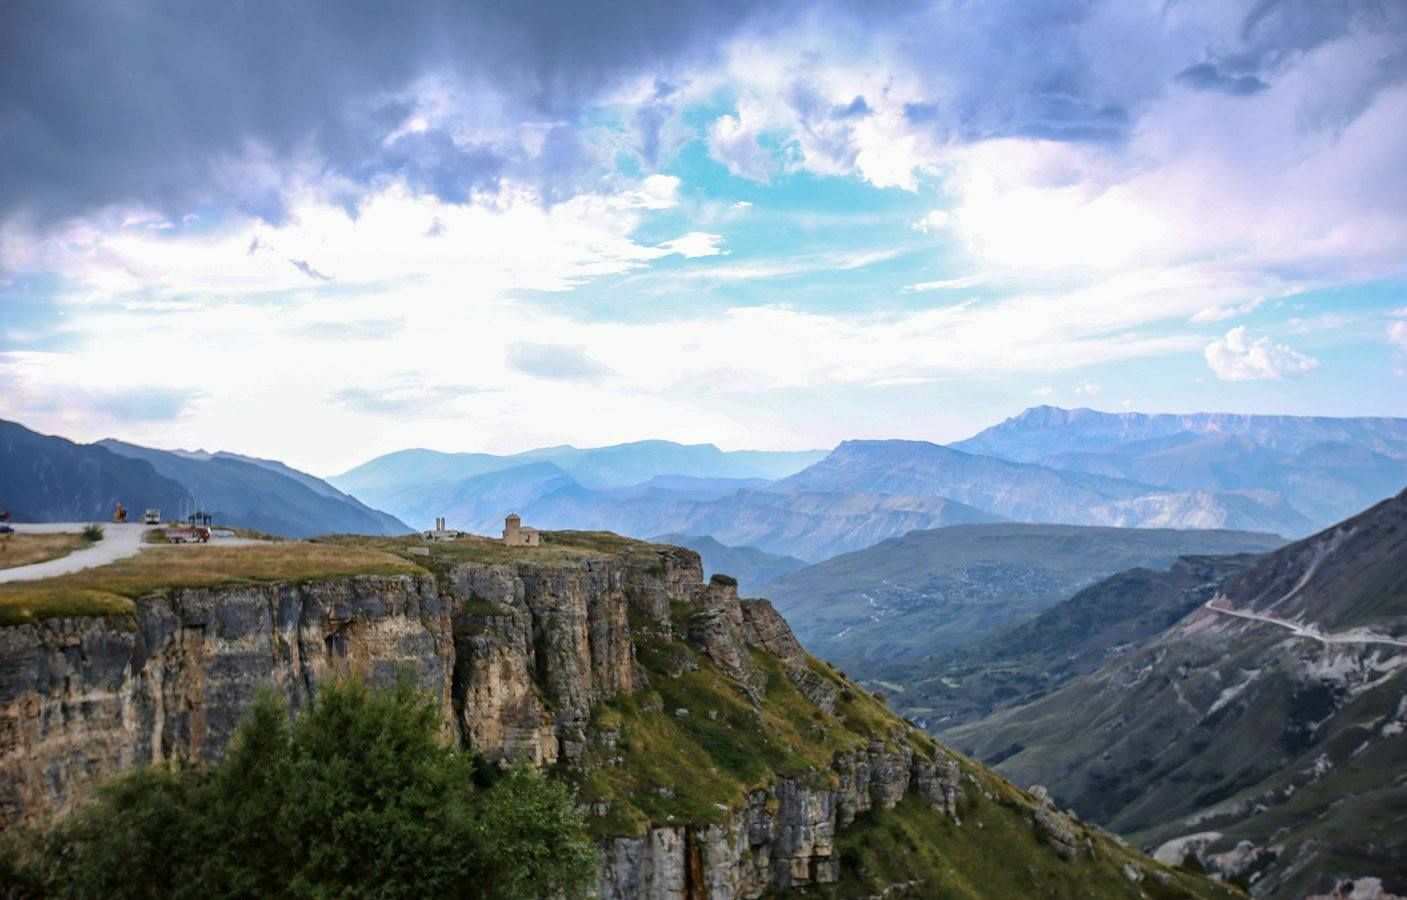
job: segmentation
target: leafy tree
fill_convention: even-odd
[[[476,823],[480,869],[494,874],[487,895],[506,900],[521,900],[559,894],[567,895],[589,880],[595,869],[596,851],[587,834],[585,821],[564,784],[546,779],[536,768],[519,763],[481,795],[484,799]]]
[[[0,856],[0,872],[15,896],[132,897],[478,897],[508,900],[580,894],[594,871],[595,850],[567,789],[529,766],[477,773],[490,786],[477,789],[473,762],[444,737],[437,705],[404,683],[390,691],[374,691],[357,681],[329,684],[290,729],[286,704],[269,694],[259,698],[223,763],[204,773],[153,766],[130,773],[102,787],[96,801],[43,834],[15,841]]]

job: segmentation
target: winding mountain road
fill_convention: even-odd
[[[0,583],[37,580],[71,573],[111,563],[135,555],[143,548],[142,536],[151,526],[131,523],[123,524],[106,523],[101,526],[105,531],[103,539],[68,555],[44,562],[4,569],[0,569]],[[13,525],[17,534],[67,533],[79,534],[88,523],[28,523]]]
[[[1407,648],[1407,640],[1400,640],[1381,635],[1365,630],[1326,634],[1311,625],[1302,625],[1271,616],[1237,610],[1225,605],[1225,599],[1219,596],[1214,597],[1205,604],[1205,608],[1224,615],[1276,625],[1291,631],[1297,636],[1318,641],[1323,644],[1373,644]]]

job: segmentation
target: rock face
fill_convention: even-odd
[[[100,619],[49,620],[39,624],[0,628],[0,829],[68,811],[85,798],[95,783],[140,764],[162,760],[210,762],[219,759],[261,688],[280,691],[295,710],[308,702],[318,683],[337,673],[354,673],[386,685],[408,671],[421,689],[442,697],[448,723],[454,662],[450,609],[430,578],[397,576],[356,578],[309,586],[279,585],[179,591],[139,602],[135,620],[112,624]]]
[[[874,808],[891,808],[910,791],[953,816],[961,790],[957,760],[928,761],[915,759],[910,751],[887,751],[881,742],[864,755],[844,756],[836,761],[837,787],[818,788],[784,777],[771,786],[750,792],[744,808],[722,825],[652,827],[641,837],[612,839],[608,843],[600,896],[609,900],[686,897],[723,899],[759,897],[770,890],[836,882],[840,863],[834,847],[837,831],[850,825],[858,814]]]
[[[652,549],[571,563],[462,564],[436,576],[366,576],[326,582],[181,590],[141,599],[129,620],[74,619],[0,628],[0,828],[36,823],[80,805],[97,782],[145,762],[219,760],[260,689],[280,691],[295,710],[307,704],[326,679],[351,672],[383,686],[405,676],[442,701],[447,731],[484,756],[573,764],[581,759],[594,704],[620,694],[646,690],[650,679],[637,659],[632,629],[685,637],[759,705],[768,681],[757,654],[770,654],[806,697],[825,711],[836,707],[838,688],[815,673],[786,623],[766,601],[740,601],[728,580],[704,581],[698,555],[684,549]],[[955,816],[962,780],[955,758],[920,758],[902,741],[874,741],[865,750],[837,754],[830,771],[761,783],[719,823],[698,826],[655,822],[640,835],[604,839],[601,897],[756,897],[769,890],[836,881],[839,867],[835,836],[865,810],[892,807],[910,793]]]

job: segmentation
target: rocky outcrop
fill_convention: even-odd
[[[219,759],[261,689],[278,691],[295,711],[309,702],[326,679],[351,673],[383,686],[407,677],[442,703],[447,732],[490,759],[527,758],[539,763],[581,764],[593,707],[619,694],[646,690],[650,679],[635,654],[641,635],[686,641],[760,706],[766,697],[771,654],[801,693],[828,715],[836,710],[842,683],[804,653],[786,623],[766,601],[741,601],[727,578],[704,582],[698,557],[688,550],[642,547],[576,563],[463,564],[435,576],[368,576],[323,582],[178,590],[137,600],[135,614],[125,620],[71,619],[0,629],[0,829],[44,820],[78,806],[100,780],[151,761],[211,762]],[[961,794],[958,763],[938,750],[933,758],[916,754],[898,723],[893,737],[836,755],[831,766],[802,777],[763,779],[712,824],[655,822],[640,835],[604,839],[600,897],[756,897],[767,891],[835,881],[840,871],[835,836],[868,809],[891,808],[910,793],[954,817]],[[596,739],[609,742],[612,731],[596,729]]]
[[[839,783],[834,787],[817,787],[789,777],[750,793],[743,808],[731,814],[726,822],[702,827],[670,826],[650,828],[644,836],[616,838],[607,842],[600,895],[604,900],[660,900],[680,897],[719,900],[759,897],[771,890],[832,883],[838,879],[840,861],[835,848],[836,835],[860,814],[873,808],[893,808],[910,790],[936,808],[953,813],[962,794],[957,761],[940,753],[936,761],[916,759],[910,750],[887,749],[879,742],[864,753],[839,757],[833,770]]]
[[[218,760],[261,689],[275,689],[296,709],[306,704],[320,682],[338,673],[354,673],[382,686],[408,674],[420,689],[441,698],[449,722],[454,655],[448,607],[431,578],[396,576],[351,578],[322,584],[246,586],[177,591],[138,602],[135,617],[114,623],[99,619],[54,620],[0,629],[0,829],[68,811],[85,798],[95,783],[140,764],[162,760],[205,762]]]

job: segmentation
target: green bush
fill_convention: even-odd
[[[101,525],[95,524],[89,524],[82,530],[81,535],[85,541],[96,542],[102,540],[104,536],[104,529]]]
[[[328,685],[290,729],[285,705],[267,694],[258,701],[223,763],[206,772],[153,767],[137,770],[102,787],[96,801],[43,834],[20,835],[0,857],[0,874],[24,896],[95,897],[416,897],[527,898],[581,894],[595,869],[595,850],[567,789],[528,766],[476,773],[470,758],[442,738],[438,707],[406,685],[382,693],[350,682]]]

